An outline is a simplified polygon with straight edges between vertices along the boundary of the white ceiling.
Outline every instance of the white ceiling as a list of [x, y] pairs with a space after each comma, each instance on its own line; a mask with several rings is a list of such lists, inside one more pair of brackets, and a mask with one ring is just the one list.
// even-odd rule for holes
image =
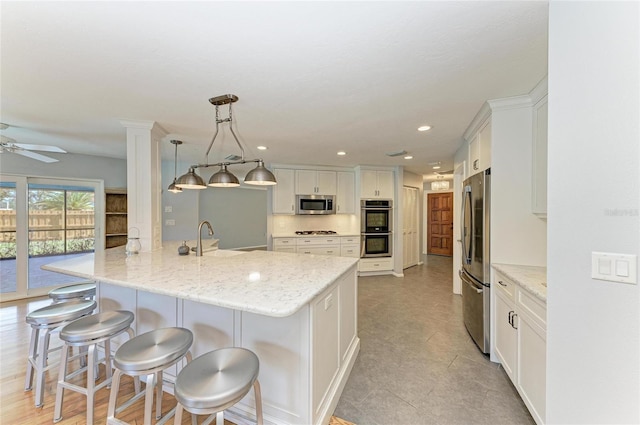
[[[73, 153], [126, 158], [125, 131], [120, 120], [154, 120], [170, 134], [163, 142], [164, 158], [173, 159], [172, 138], [185, 141], [178, 152], [180, 162], [201, 162], [215, 129], [214, 108], [207, 99], [230, 92], [241, 98], [234, 106], [234, 126], [250, 158], [261, 156], [267, 162], [318, 165], [404, 165], [410, 172], [432, 174], [431, 162], [442, 161], [444, 170], [451, 168], [464, 131], [485, 100], [526, 94], [546, 75], [548, 3], [539, 1], [487, 2], [415, 2], [1, 2], [1, 121], [12, 126], [1, 133], [23, 143], [57, 145]], [[228, 131], [219, 136], [209, 157], [211, 163], [238, 151]], [[390, 158], [384, 152], [407, 150], [414, 159]], [[426, 123], [434, 128], [423, 134], [415, 130]], [[258, 144], [270, 147], [264, 153], [255, 149]], [[341, 149], [348, 153], [342, 158], [335, 154]]]

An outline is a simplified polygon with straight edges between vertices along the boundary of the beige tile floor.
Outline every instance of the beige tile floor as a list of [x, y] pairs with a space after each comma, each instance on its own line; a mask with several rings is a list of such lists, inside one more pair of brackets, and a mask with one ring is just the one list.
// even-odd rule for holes
[[462, 323], [461, 296], [452, 294], [452, 259], [447, 257], [427, 256], [425, 264], [406, 269], [404, 279], [388, 276], [364, 277], [359, 278], [358, 316], [361, 350], [334, 415], [361, 425], [475, 424], [535, 424], [506, 374], [499, 365], [491, 362], [478, 350]]

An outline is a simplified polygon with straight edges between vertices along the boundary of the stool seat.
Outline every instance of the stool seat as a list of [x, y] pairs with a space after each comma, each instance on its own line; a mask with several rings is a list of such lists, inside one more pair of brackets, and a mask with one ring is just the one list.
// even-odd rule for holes
[[[60, 332], [60, 339], [70, 343], [79, 343], [104, 338], [129, 328], [134, 319], [134, 314], [129, 311], [117, 310], [119, 311], [108, 311], [79, 319], [65, 326]], [[61, 304], [54, 304], [55, 307]]]
[[59, 302], [74, 299], [81, 299], [95, 296], [96, 292], [96, 284], [90, 281], [60, 287], [49, 291], [48, 296], [55, 302]]
[[84, 315], [91, 313], [97, 306], [96, 302], [91, 300], [83, 301], [55, 304], [40, 308], [29, 313], [26, 317], [26, 323], [36, 326], [50, 325], [76, 319]]
[[131, 372], [151, 370], [167, 364], [172, 364], [186, 354], [193, 342], [193, 334], [188, 329], [174, 327], [159, 329], [139, 335], [123, 344], [117, 351], [114, 357], [114, 366], [126, 373]]
[[216, 350], [205, 354], [195, 359], [181, 370], [175, 382], [175, 396], [179, 403], [187, 410], [196, 413], [200, 410], [205, 410], [213, 408], [217, 410], [223, 410], [235, 404], [247, 394], [258, 377], [259, 369], [259, 361], [257, 356], [252, 352], [246, 349], [237, 347], [230, 347]]

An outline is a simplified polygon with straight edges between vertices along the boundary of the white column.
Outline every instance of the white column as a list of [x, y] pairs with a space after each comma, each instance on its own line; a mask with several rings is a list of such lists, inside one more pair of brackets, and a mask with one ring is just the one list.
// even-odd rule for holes
[[161, 248], [162, 243], [161, 180], [161, 155], [160, 142], [168, 133], [153, 121], [120, 121], [127, 131], [127, 181], [128, 203], [128, 218], [129, 236], [135, 236], [136, 231], [131, 228], [138, 228], [142, 251], [151, 251]]

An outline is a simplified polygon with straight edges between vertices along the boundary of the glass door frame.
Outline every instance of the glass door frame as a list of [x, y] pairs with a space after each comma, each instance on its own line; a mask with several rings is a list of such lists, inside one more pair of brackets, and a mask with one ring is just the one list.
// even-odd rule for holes
[[104, 251], [104, 180], [68, 178], [35, 177], [5, 174], [0, 174], [0, 182], [16, 183], [16, 292], [0, 294], [0, 302], [46, 295], [53, 287], [29, 289], [28, 285], [29, 253], [29, 228], [28, 219], [29, 215], [28, 196], [28, 190], [29, 184], [45, 184], [65, 186], [81, 186], [93, 188], [94, 192], [95, 235], [94, 248], [95, 252]]

